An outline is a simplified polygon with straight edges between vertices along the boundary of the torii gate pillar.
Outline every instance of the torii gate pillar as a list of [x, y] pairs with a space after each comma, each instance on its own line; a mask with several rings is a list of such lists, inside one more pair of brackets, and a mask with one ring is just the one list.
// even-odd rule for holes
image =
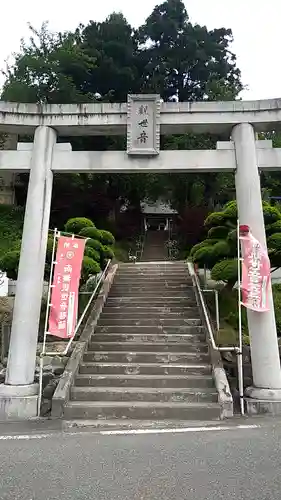
[[[248, 324], [251, 347], [251, 356], [253, 376], [253, 387], [247, 389], [247, 404], [248, 412], [253, 414], [279, 411], [275, 402], [280, 401], [281, 410], [281, 376], [279, 350], [278, 346], [272, 290], [270, 286], [269, 296], [270, 310], [261, 314], [247, 309]], [[266, 237], [262, 204], [260, 180], [257, 158], [254, 129], [250, 123], [235, 125], [232, 132], [232, 138], [235, 144], [236, 168], [235, 180], [236, 186], [236, 194], [239, 220], [241, 224], [245, 224], [249, 226], [254, 236], [266, 247]]]
[[51, 170], [53, 151], [56, 141], [56, 133], [51, 127], [39, 126], [35, 131], [25, 215], [20, 259], [13, 316], [12, 328], [5, 384], [0, 385], [0, 419], [25, 419], [37, 416], [38, 392], [38, 386], [34, 382], [37, 342], [44, 272], [50, 213], [53, 175]]

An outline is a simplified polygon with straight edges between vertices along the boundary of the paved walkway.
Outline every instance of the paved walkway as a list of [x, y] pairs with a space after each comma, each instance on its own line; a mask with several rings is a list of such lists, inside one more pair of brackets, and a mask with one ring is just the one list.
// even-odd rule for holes
[[[191, 498], [195, 500], [279, 500], [281, 491], [281, 426], [273, 420], [266, 422], [258, 419], [253, 422], [245, 420], [246, 428], [237, 427], [235, 422], [231, 424], [218, 424], [216, 429], [202, 427], [202, 429], [192, 428], [178, 433], [128, 434], [123, 435], [94, 433], [89, 430], [69, 433], [57, 431], [7, 435], [2, 433], [1, 440], [0, 482], [1, 500], [172, 500], [186, 500]], [[9, 428], [15, 430], [16, 426]]]

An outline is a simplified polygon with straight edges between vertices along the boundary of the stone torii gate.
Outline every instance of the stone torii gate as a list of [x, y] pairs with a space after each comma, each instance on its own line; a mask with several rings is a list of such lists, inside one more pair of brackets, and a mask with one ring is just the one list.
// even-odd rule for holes
[[[281, 149], [273, 149], [270, 141], [255, 141], [255, 132], [279, 129], [281, 121], [281, 100], [255, 101], [176, 103], [161, 103], [159, 95], [137, 95], [128, 97], [128, 103], [118, 104], [41, 105], [0, 102], [0, 132], [11, 134], [34, 134], [34, 142], [17, 150], [0, 151], [0, 170], [4, 172], [30, 172], [24, 224], [6, 379], [0, 387], [0, 419], [15, 418], [28, 418], [36, 416], [38, 395], [38, 387], [34, 382], [37, 340], [40, 311], [54, 172], [114, 173], [141, 172], [187, 172], [214, 172], [231, 171], [235, 173], [235, 179], [239, 218], [241, 223], [249, 225], [253, 234], [262, 244], [266, 245], [259, 174], [260, 170], [275, 170], [281, 168]], [[270, 311], [262, 314], [248, 310], [248, 316], [254, 385], [247, 394], [254, 402], [261, 401], [276, 413], [281, 407], [281, 372], [272, 295], [270, 291]], [[229, 142], [218, 142], [216, 150], [190, 151], [160, 151], [160, 134], [183, 134], [188, 132], [199, 133], [223, 133]], [[70, 145], [57, 143], [57, 136], [114, 135], [126, 135], [127, 132], [127, 151], [71, 151]]]

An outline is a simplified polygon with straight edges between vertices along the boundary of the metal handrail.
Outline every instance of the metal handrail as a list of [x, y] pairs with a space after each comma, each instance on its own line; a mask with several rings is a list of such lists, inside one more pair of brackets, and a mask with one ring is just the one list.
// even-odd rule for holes
[[[107, 264], [96, 285], [93, 292], [92, 292], [88, 302], [86, 306], [77, 323], [73, 336], [69, 341], [66, 346], [65, 350], [61, 352], [45, 352], [46, 340], [46, 331], [44, 334], [43, 348], [40, 354], [40, 361], [39, 384], [38, 407], [38, 416], [40, 416], [40, 410], [42, 398], [43, 378], [43, 367], [44, 357], [48, 356], [52, 356], [54, 355], [58, 357], [62, 357], [66, 356], [73, 341], [80, 327], [93, 300], [100, 285], [104, 281], [111, 262], [111, 260], [108, 260]], [[47, 325], [47, 319], [46, 322]]]
[[219, 352], [235, 352], [237, 359], [237, 366], [239, 387], [240, 399], [241, 414], [244, 415], [244, 405], [243, 382], [243, 369], [242, 350], [240, 347], [236, 346], [221, 347], [217, 346], [214, 336], [213, 331], [204, 297], [201, 288], [199, 280], [193, 265], [190, 261], [187, 263], [188, 267], [189, 273], [196, 288], [197, 293], [199, 298], [201, 308], [203, 312], [205, 321], [207, 326], [209, 338], [213, 349]]
[[194, 283], [200, 300], [200, 304], [203, 312], [207, 327], [212, 346], [214, 350], [221, 351], [232, 351], [239, 352], [239, 347], [236, 346], [222, 347], [217, 346], [216, 343], [213, 332], [213, 330], [209, 317], [205, 301], [197, 275], [194, 268], [193, 264], [189, 261], [187, 264], [190, 275]]
[[[88, 302], [81, 315], [78, 321], [73, 335], [67, 344], [66, 348], [63, 352], [59, 353], [54, 353], [59, 356], [63, 356], [67, 355], [69, 348], [77, 334], [80, 327], [86, 315], [100, 285], [104, 280], [109, 267], [112, 260], [108, 260], [107, 264], [103, 272], [98, 280], [93, 292], [91, 292], [90, 291], [91, 295]], [[42, 352], [41, 355], [47, 356], [52, 354], [53, 356], [54, 352], [49, 352], [51, 353], [46, 352]]]
[[136, 250], [135, 256], [132, 256], [131, 259], [129, 257], [129, 260], [132, 260], [135, 262], [138, 260], [141, 260], [143, 254], [145, 241], [146, 231], [145, 229], [145, 232], [140, 235], [140, 249]]
[[142, 243], [141, 245], [141, 249], [139, 253], [139, 260], [141, 259], [143, 254], [145, 242], [147, 230], [146, 228], [145, 231], [142, 235], [141, 239]]

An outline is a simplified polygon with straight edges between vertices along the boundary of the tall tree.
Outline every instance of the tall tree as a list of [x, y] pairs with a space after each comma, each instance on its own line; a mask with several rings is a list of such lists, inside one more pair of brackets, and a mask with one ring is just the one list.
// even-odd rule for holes
[[144, 62], [144, 69], [142, 85], [144, 90], [154, 92], [159, 92], [165, 101], [176, 95], [180, 101], [187, 101], [211, 99], [234, 99], [242, 89], [240, 78], [240, 72], [236, 65], [236, 57], [230, 50], [230, 44], [232, 40], [232, 31], [224, 28], [208, 31], [207, 26], [192, 25], [189, 21], [189, 17], [182, 0], [167, 0], [155, 7], [151, 15], [147, 18], [146, 22], [138, 31], [137, 36], [140, 52], [140, 56]]
[[113, 13], [103, 22], [97, 22], [91, 21], [86, 27], [80, 26], [80, 37], [81, 47], [84, 53], [91, 57], [96, 57], [96, 66], [92, 70], [90, 76], [87, 81], [87, 88], [90, 93], [93, 92], [99, 93], [102, 101], [117, 102], [126, 102], [128, 92], [139, 92], [139, 78], [137, 66], [137, 43], [134, 37], [132, 28], [121, 13]]
[[[28, 43], [22, 42], [21, 50], [16, 56], [14, 65], [7, 68], [6, 77], [2, 98], [11, 101], [50, 103], [126, 101], [128, 92], [159, 92], [166, 101], [175, 95], [179, 100], [218, 99], [234, 99], [241, 89], [240, 73], [236, 66], [235, 56], [230, 52], [231, 32], [225, 29], [208, 31], [206, 27], [191, 24], [183, 2], [179, 0], [168, 0], [155, 8], [144, 24], [135, 33], [122, 14], [114, 13], [103, 22], [92, 21], [86, 26], [79, 25], [74, 33], [51, 33], [46, 23], [38, 31], [31, 27], [31, 37]], [[179, 176], [169, 175], [148, 175], [144, 176], [102, 175], [87, 176], [83, 175], [56, 176], [53, 199], [54, 213], [58, 214], [70, 207], [75, 213], [68, 212], [67, 216], [82, 214], [93, 218], [93, 213], [114, 216], [123, 201], [131, 205], [138, 206], [141, 199], [146, 196], [153, 198], [166, 196], [179, 211], [183, 212], [186, 205], [213, 205], [221, 199], [227, 202], [224, 191], [226, 179], [219, 175], [209, 174], [204, 176], [190, 175]], [[125, 137], [87, 137], [83, 138], [69, 138], [74, 149], [98, 150], [125, 149]], [[216, 138], [189, 135], [162, 138], [162, 149], [197, 149], [215, 147]]]
[[85, 83], [89, 78], [95, 66], [96, 57], [85, 53], [77, 41], [75, 34], [69, 33], [53, 33], [48, 30], [48, 26], [45, 22], [38, 31], [30, 25], [31, 36], [28, 44], [22, 40], [20, 52], [15, 57], [15, 63], [7, 68], [5, 73], [6, 79], [1, 98], [8, 101], [44, 103], [63, 103], [89, 101], [94, 101], [94, 94], [85, 90]]

